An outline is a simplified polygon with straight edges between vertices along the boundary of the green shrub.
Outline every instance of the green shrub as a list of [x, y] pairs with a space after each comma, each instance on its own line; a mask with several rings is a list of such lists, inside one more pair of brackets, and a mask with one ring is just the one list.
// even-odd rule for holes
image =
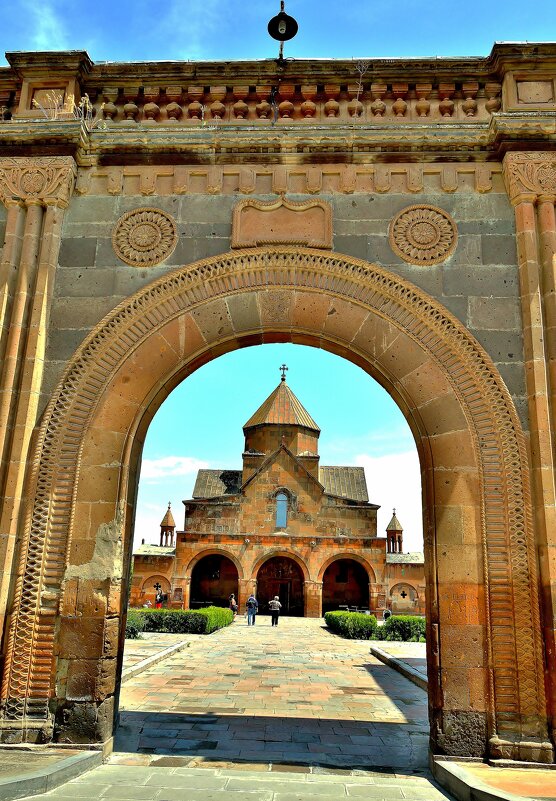
[[143, 630], [150, 632], [207, 634], [230, 624], [234, 618], [231, 610], [217, 607], [208, 607], [197, 611], [174, 609], [151, 609], [131, 610], [139, 615], [143, 623]]
[[386, 620], [382, 626], [377, 628], [376, 639], [388, 641], [400, 641], [421, 642], [425, 642], [425, 618], [419, 616], [399, 615], [393, 615]]
[[140, 639], [141, 633], [144, 629], [144, 622], [142, 614], [139, 610], [130, 609], [127, 614], [126, 622], [125, 637], [127, 639]]
[[361, 613], [338, 611], [334, 611], [325, 613], [325, 621], [328, 627], [334, 632], [346, 638], [355, 639], [374, 639], [376, 635], [377, 625], [376, 617], [372, 615], [366, 615]]
[[203, 615], [206, 619], [206, 621], [204, 633], [209, 634], [216, 630], [230, 625], [234, 618], [232, 610], [228, 608], [214, 607], [210, 607], [199, 610], [199, 614]]

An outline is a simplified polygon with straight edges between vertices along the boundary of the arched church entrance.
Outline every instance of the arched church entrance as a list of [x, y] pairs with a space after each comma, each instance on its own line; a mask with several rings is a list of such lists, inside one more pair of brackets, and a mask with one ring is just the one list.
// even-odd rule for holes
[[285, 556], [276, 556], [267, 560], [260, 568], [257, 575], [257, 593], [260, 612], [267, 614], [269, 601], [277, 595], [282, 605], [281, 614], [295, 616], [302, 616], [304, 612], [304, 578], [300, 567], [294, 560]]
[[363, 566], [355, 560], [343, 558], [333, 561], [324, 572], [322, 596], [323, 613], [348, 606], [350, 610], [369, 609], [369, 575]]
[[[20, 561], [4, 655], [2, 738], [8, 741], [106, 742], [112, 735], [117, 706], [122, 625], [125, 615], [134, 506], [143, 439], [152, 417], [170, 391], [195, 369], [228, 350], [269, 341], [294, 342], [323, 347], [358, 364], [384, 386], [400, 407], [415, 437], [421, 463], [424, 502], [429, 703], [432, 749], [445, 754], [552, 761], [548, 732], [537, 570], [525, 438], [514, 404], [489, 355], [441, 304], [408, 282], [378, 266], [340, 254], [280, 245], [226, 253], [166, 274], [115, 308], [93, 331], [72, 358], [42, 418], [26, 486], [28, 513], [21, 516], [18, 540]], [[91, 680], [87, 697], [73, 693], [64, 678], [86, 659]]]
[[196, 608], [211, 605], [223, 607], [229, 607], [229, 598], [232, 593], [238, 598], [238, 571], [232, 560], [220, 554], [211, 554], [201, 558], [194, 566], [191, 575], [190, 608]]

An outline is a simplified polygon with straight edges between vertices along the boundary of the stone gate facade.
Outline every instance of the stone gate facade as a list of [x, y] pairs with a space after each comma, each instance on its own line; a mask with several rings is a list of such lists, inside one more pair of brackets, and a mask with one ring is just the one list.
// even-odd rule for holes
[[421, 461], [424, 511], [431, 744], [435, 752], [552, 762], [556, 684], [554, 636], [555, 574], [556, 284], [556, 45], [496, 45], [490, 57], [471, 59], [372, 60], [363, 72], [349, 61], [93, 64], [85, 52], [8, 54], [9, 67], [0, 69], [1, 382], [0, 387], [2, 616], [2, 741], [111, 744], [121, 665], [124, 609], [140, 452], [149, 422], [167, 394], [195, 369], [235, 347], [286, 341], [326, 348], [360, 366], [384, 386], [401, 408], [414, 434]]

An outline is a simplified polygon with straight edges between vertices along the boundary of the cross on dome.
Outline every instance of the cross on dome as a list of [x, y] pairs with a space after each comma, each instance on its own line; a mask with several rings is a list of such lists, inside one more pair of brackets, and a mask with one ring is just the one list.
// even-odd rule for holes
[[287, 372], [289, 368], [284, 364], [279, 368], [281, 372], [281, 381], [284, 382], [286, 381], [286, 377], [285, 373]]

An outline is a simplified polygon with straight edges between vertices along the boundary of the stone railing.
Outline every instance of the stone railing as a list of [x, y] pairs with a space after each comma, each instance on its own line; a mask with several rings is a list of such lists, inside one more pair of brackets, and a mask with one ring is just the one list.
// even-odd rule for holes
[[271, 122], [345, 123], [358, 121], [399, 124], [404, 121], [428, 121], [455, 122], [485, 120], [501, 108], [501, 84], [496, 82], [406, 83], [386, 81], [351, 85], [326, 85], [234, 86], [164, 86], [103, 87], [100, 91], [90, 93], [96, 115], [111, 123], [173, 124], [199, 126], [209, 121], [213, 124]]

